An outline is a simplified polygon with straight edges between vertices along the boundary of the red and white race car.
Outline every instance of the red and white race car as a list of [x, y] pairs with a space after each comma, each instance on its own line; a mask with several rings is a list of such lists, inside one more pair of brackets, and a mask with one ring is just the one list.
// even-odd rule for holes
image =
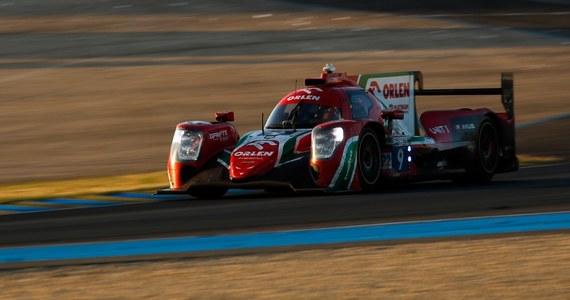
[[[229, 188], [244, 189], [264, 189], [268, 191], [318, 189], [329, 191], [357, 190], [372, 191], [383, 181], [404, 180], [451, 179], [465, 181], [490, 181], [495, 173], [514, 171], [518, 169], [518, 161], [515, 152], [513, 81], [512, 73], [503, 73], [501, 88], [453, 89], [423, 89], [422, 72], [415, 71], [394, 73], [349, 75], [337, 72], [332, 65], [326, 65], [320, 77], [306, 79], [304, 88], [293, 91], [279, 101], [262, 129], [249, 132], [240, 137], [231, 121], [235, 120], [233, 112], [216, 113], [216, 122], [190, 121], [178, 124], [173, 138], [168, 165], [170, 187], [157, 193], [185, 193], [198, 197], [222, 197]], [[496, 113], [486, 108], [426, 111], [417, 118], [415, 98], [426, 95], [500, 95], [506, 112]]]

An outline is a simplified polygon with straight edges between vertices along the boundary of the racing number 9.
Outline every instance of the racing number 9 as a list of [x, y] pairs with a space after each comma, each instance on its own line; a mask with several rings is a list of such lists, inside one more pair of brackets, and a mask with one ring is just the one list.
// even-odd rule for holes
[[403, 163], [404, 159], [404, 152], [402, 148], [399, 148], [397, 154], [398, 163], [398, 167], [397, 170], [402, 170]]
[[401, 172], [409, 170], [408, 169], [408, 162], [406, 158], [405, 157], [405, 151], [403, 147], [393, 148], [393, 156], [392, 154], [393, 160], [392, 165], [396, 170], [397, 172]]

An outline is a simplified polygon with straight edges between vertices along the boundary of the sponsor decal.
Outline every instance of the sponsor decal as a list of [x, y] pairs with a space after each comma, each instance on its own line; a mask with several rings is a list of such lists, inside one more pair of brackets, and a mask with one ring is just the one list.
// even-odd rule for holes
[[388, 107], [389, 110], [401, 110], [406, 114], [408, 112], [409, 108], [409, 104], [389, 104]]
[[392, 145], [396, 146], [401, 145], [407, 145], [408, 143], [408, 137], [404, 136], [393, 136], [392, 139]]
[[476, 128], [475, 125], [476, 124], [470, 123], [466, 124], [456, 124], [455, 127], [456, 130], [474, 130]]
[[410, 97], [410, 82], [387, 83], [382, 85], [382, 89], [380, 83], [376, 81], [371, 81], [370, 88], [374, 94], [381, 94], [384, 99], [389, 99], [406, 98]]
[[272, 156], [274, 152], [272, 151], [237, 151], [233, 153], [234, 156], [239, 157], [265, 157]]
[[297, 100], [309, 100], [316, 101], [320, 100], [320, 96], [312, 95], [294, 95], [296, 96], [291, 96], [287, 98], [288, 101]]
[[477, 133], [478, 124], [480, 121], [481, 115], [468, 115], [466, 116], [462, 116], [456, 117], [451, 119], [452, 139], [454, 141], [465, 141], [472, 140], [476, 139]]
[[449, 134], [450, 132], [449, 127], [448, 129], [447, 125], [438, 125], [440, 126], [436, 126], [429, 128], [429, 130], [430, 132], [435, 135], [438, 134]]
[[291, 96], [287, 98], [287, 101], [298, 100], [305, 100], [316, 101], [320, 100], [320, 96], [314, 95], [312, 95], [313, 91], [320, 92], [324, 91], [323, 90], [319, 88], [306, 88], [302, 90], [297, 91], [299, 92], [303, 92], [306, 94]]
[[414, 100], [414, 78], [412, 72], [404, 73], [391, 75], [387, 74], [363, 74], [363, 78], [359, 79], [359, 85], [373, 94], [380, 102], [384, 109], [395, 110], [402, 110], [404, 113], [404, 118], [402, 121], [410, 133], [414, 133], [416, 129], [415, 109]]
[[[268, 140], [257, 140], [249, 143], [237, 149], [233, 152], [233, 156], [236, 157], [250, 158], [271, 157], [276, 151], [268, 151], [268, 148], [274, 150], [270, 148], [274, 148], [279, 145], [276, 141]], [[254, 150], [250, 150], [252, 146], [256, 148]], [[248, 150], [244, 150], [244, 148], [248, 148]]]
[[296, 153], [295, 148], [297, 143], [301, 138], [306, 137], [310, 139], [311, 129], [301, 129], [296, 132], [286, 131], [268, 131], [264, 134], [260, 131], [256, 131], [248, 133], [241, 139], [233, 153], [234, 157], [239, 158], [239, 163], [243, 165], [247, 161], [253, 161], [247, 163], [256, 163], [259, 161], [267, 159], [270, 157], [275, 158], [274, 167], [278, 167], [284, 164], [297, 160], [307, 154], [310, 151]]
[[212, 140], [222, 140], [222, 141], [227, 139], [229, 134], [227, 130], [220, 130], [222, 131], [214, 132], [209, 134], [209, 139]]

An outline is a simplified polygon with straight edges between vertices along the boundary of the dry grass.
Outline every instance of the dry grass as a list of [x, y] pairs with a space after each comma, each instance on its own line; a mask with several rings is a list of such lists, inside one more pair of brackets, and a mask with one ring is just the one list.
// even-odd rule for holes
[[54, 181], [11, 184], [0, 185], [2, 192], [0, 196], [0, 203], [10, 202], [19, 200], [30, 199], [63, 197], [76, 196], [80, 193], [83, 195], [108, 193], [119, 191], [130, 191], [161, 188], [168, 185], [168, 180], [166, 171], [119, 176]]

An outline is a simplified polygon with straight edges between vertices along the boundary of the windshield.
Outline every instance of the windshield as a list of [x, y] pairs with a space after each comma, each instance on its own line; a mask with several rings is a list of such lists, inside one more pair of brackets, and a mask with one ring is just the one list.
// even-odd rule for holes
[[266, 126], [267, 129], [288, 128], [292, 128], [292, 123], [294, 122], [296, 128], [312, 128], [319, 124], [330, 121], [342, 119], [340, 109], [330, 106], [304, 102], [300, 105], [293, 104], [281, 105], [275, 107], [268, 120]]

